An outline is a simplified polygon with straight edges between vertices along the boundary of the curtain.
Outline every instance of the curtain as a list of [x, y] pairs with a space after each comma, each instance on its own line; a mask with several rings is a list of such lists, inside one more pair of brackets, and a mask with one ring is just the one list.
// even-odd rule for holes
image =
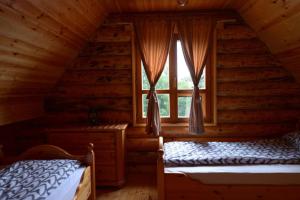
[[158, 102], [157, 96], [155, 90], [155, 86], [161, 75], [165, 64], [170, 47], [170, 44], [172, 39], [173, 27], [174, 29], [173, 23], [169, 20], [155, 19], [146, 18], [136, 19], [134, 24], [139, 48], [141, 53], [141, 57], [148, 80], [150, 84], [150, 90], [147, 97], [148, 101], [147, 118], [146, 133], [151, 134], [158, 136], [161, 128], [160, 123], [160, 118]]
[[192, 97], [190, 114], [189, 119], [189, 132], [192, 133], [200, 134], [204, 132], [204, 123], [202, 107], [201, 99], [199, 93], [199, 89], [198, 85], [205, 65], [213, 29], [213, 21], [211, 17], [202, 16], [204, 17], [188, 20], [178, 20], [177, 25], [179, 36], [182, 46], [185, 59], [191, 75], [194, 86]]

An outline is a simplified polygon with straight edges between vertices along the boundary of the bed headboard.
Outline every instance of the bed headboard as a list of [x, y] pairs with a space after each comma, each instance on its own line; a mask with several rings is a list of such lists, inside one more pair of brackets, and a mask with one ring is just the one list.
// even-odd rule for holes
[[37, 160], [46, 159], [69, 159], [78, 160], [84, 164], [88, 165], [92, 165], [92, 160], [91, 156], [93, 153], [94, 144], [90, 143], [87, 148], [87, 154], [85, 155], [73, 155], [61, 148], [53, 145], [39, 145], [31, 148], [22, 153], [21, 155], [16, 158], [16, 160], [28, 160], [33, 159]]

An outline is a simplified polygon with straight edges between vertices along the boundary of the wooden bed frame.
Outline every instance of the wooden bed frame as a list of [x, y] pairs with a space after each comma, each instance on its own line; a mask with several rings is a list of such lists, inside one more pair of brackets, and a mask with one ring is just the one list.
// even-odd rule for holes
[[[158, 196], [158, 200], [204, 200], [274, 200], [300, 200], [300, 185], [247, 185], [213, 184], [204, 184], [197, 180], [192, 179], [186, 175], [182, 173], [165, 173], [164, 170], [163, 153], [164, 155], [163, 142], [164, 142], [162, 137], [159, 137], [158, 162], [157, 160], [157, 178]], [[187, 140], [191, 141], [193, 139], [189, 138]]]
[[30, 148], [19, 156], [10, 160], [9, 162], [21, 160], [40, 160], [63, 159], [67, 159], [78, 160], [87, 167], [84, 171], [74, 197], [74, 200], [85, 200], [89, 199], [92, 200], [96, 200], [96, 196], [95, 173], [95, 157], [93, 149], [93, 145], [94, 144], [90, 143], [87, 149], [87, 155], [74, 155], [70, 154], [66, 151], [56, 146], [50, 145], [41, 145]]

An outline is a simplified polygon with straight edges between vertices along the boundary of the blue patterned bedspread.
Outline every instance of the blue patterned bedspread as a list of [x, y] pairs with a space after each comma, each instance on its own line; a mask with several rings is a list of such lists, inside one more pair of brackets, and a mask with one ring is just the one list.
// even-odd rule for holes
[[248, 142], [168, 142], [164, 144], [164, 161], [166, 167], [183, 166], [192, 166], [215, 165], [234, 165], [269, 164], [300, 164], [300, 145], [299, 143], [300, 133], [291, 133], [279, 138], [273, 139], [267, 139]]
[[17, 200], [21, 199], [32, 200], [42, 200], [47, 198], [56, 188], [60, 186], [65, 179], [66, 179], [80, 167], [80, 162], [73, 160], [31, 160], [27, 161], [21, 161], [17, 162], [6, 168], [0, 171], [0, 200]]

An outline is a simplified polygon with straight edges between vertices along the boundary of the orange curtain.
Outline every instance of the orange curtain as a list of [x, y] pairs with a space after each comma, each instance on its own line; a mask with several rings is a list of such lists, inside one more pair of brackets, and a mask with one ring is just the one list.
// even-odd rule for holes
[[189, 129], [190, 133], [200, 134], [204, 132], [204, 123], [202, 107], [201, 99], [199, 93], [199, 89], [198, 85], [205, 65], [211, 38], [213, 27], [213, 21], [211, 17], [202, 16], [204, 17], [188, 20], [178, 20], [177, 25], [179, 36], [182, 46], [185, 59], [191, 75], [194, 86], [191, 104], [191, 107], [189, 121]]
[[172, 37], [173, 29], [174, 28], [173, 23], [169, 20], [144, 18], [135, 20], [135, 29], [138, 43], [141, 54], [142, 60], [146, 74], [150, 84], [150, 90], [147, 97], [148, 102], [146, 133], [151, 134], [158, 136], [161, 128], [160, 123], [160, 118], [158, 102], [157, 96], [155, 90], [155, 86], [161, 75], [165, 64], [170, 47]]

